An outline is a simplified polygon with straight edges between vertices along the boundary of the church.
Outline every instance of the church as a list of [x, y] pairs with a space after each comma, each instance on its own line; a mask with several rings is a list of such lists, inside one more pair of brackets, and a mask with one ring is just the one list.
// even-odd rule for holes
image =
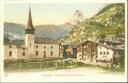
[[12, 41], [5, 44], [4, 45], [4, 60], [11, 60], [16, 59], [14, 60], [21, 59], [35, 59], [39, 58], [37, 59], [52, 58], [59, 58], [60, 56], [60, 46], [59, 42], [52, 40], [48, 39], [46, 40], [39, 38], [35, 38], [34, 31], [35, 33], [35, 30], [33, 26], [31, 12], [30, 6], [29, 8], [29, 13], [28, 17], [27, 26], [25, 29], [25, 40], [23, 41]]

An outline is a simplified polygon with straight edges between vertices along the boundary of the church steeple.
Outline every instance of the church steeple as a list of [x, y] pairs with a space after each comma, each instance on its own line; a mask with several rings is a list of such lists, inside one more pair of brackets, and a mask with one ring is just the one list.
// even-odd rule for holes
[[33, 58], [35, 54], [35, 49], [34, 51], [35, 43], [35, 37], [34, 32], [35, 30], [33, 26], [32, 19], [30, 5], [29, 7], [29, 12], [28, 17], [27, 26], [25, 30], [25, 46], [27, 47], [27, 51], [28, 53], [27, 54], [29, 58]]
[[32, 20], [31, 9], [29, 5], [29, 11], [27, 24], [26, 30], [25, 28], [26, 33], [34, 33], [35, 28], [34, 30]]

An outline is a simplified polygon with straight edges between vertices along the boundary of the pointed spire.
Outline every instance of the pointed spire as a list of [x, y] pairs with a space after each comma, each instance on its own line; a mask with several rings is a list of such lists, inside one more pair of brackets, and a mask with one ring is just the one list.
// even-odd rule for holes
[[29, 14], [27, 24], [27, 29], [34, 29], [33, 26], [31, 13], [30, 3], [29, 6]]

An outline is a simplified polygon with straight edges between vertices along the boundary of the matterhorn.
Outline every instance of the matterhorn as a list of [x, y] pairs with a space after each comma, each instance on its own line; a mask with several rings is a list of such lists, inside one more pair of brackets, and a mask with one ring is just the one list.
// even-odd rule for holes
[[76, 10], [72, 18], [67, 22], [65, 23], [72, 25], [76, 25], [83, 21], [84, 20], [84, 16], [82, 12], [80, 10]]

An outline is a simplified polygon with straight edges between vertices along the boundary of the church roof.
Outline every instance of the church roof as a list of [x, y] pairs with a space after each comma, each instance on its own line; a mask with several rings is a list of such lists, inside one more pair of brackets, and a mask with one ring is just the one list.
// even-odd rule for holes
[[35, 41], [35, 43], [42, 44], [40, 43], [45, 44], [57, 44], [60, 43], [55, 40], [53, 40], [49, 38], [36, 38]]
[[24, 45], [24, 40], [11, 40], [13, 41], [4, 42], [4, 45]]
[[[49, 38], [35, 38], [35, 44], [58, 44], [60, 43], [55, 40], [53, 40]], [[11, 41], [5, 42], [4, 45], [24, 45], [25, 43], [25, 41], [23, 40], [13, 40]]]

